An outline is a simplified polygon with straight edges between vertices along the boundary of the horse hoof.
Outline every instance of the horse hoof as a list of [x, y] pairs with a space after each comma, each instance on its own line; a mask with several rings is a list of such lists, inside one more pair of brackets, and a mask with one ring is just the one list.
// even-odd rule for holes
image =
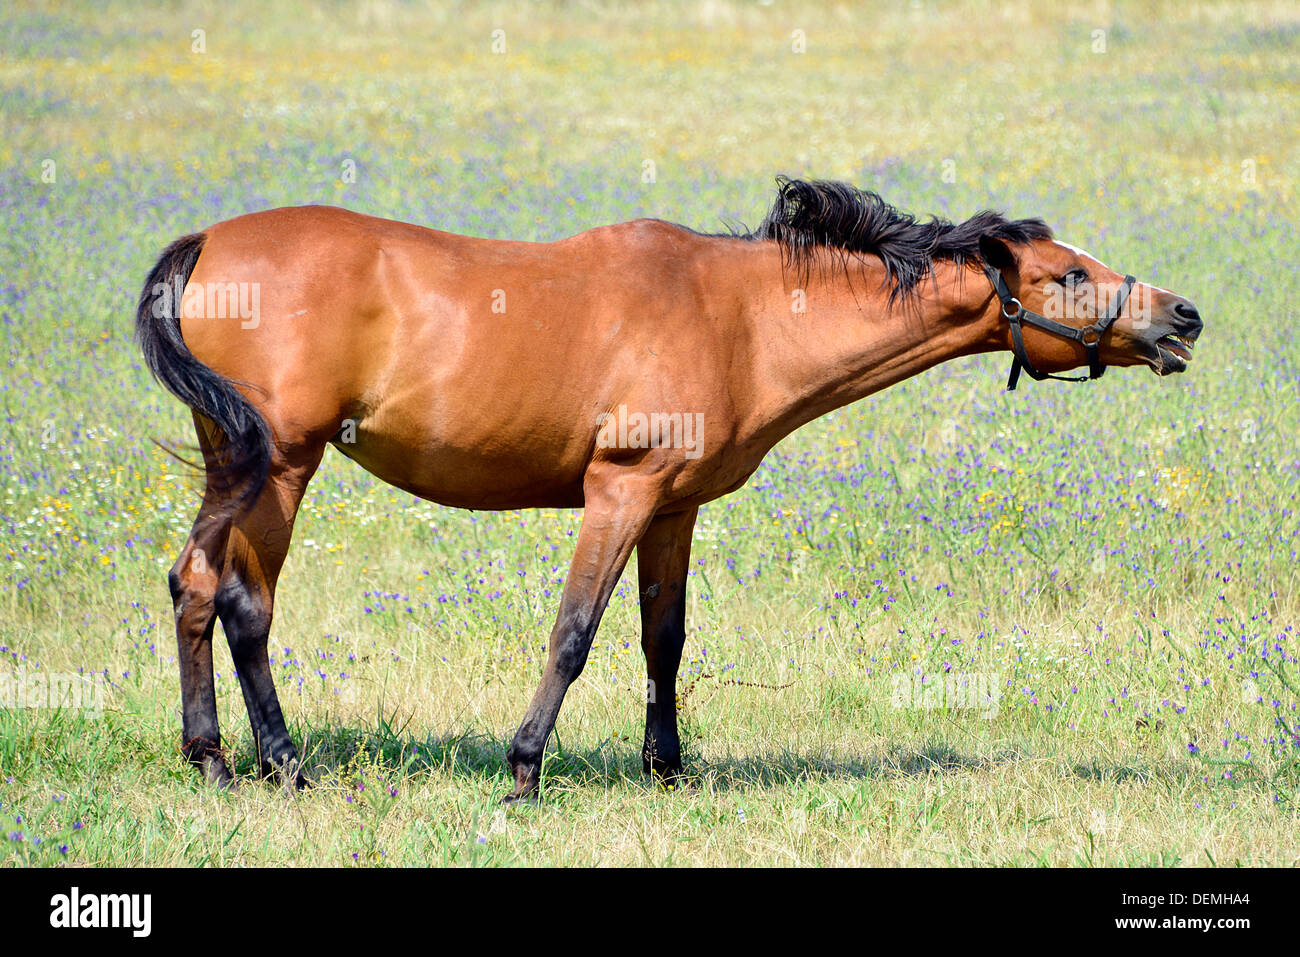
[[656, 760], [645, 760], [643, 764], [643, 773], [661, 786], [668, 790], [679, 789], [682, 784], [683, 769], [681, 765], [664, 763]]
[[537, 786], [529, 789], [521, 791], [518, 790], [502, 798], [499, 803], [506, 807], [526, 805], [538, 805], [540, 802], [540, 792]]
[[303, 770], [300, 762], [295, 756], [275, 765], [275, 775], [283, 789], [288, 793], [305, 790], [311, 787], [312, 783]]
[[202, 759], [202, 771], [205, 782], [223, 791], [235, 793], [238, 789], [235, 780], [223, 758], [216, 755], [208, 755]]

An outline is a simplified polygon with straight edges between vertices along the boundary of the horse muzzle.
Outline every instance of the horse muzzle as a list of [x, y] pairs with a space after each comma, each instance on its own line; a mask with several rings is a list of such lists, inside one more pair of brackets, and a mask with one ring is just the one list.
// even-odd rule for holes
[[1148, 350], [1143, 356], [1156, 374], [1163, 376], [1184, 371], [1192, 360], [1195, 344], [1203, 329], [1203, 323], [1195, 306], [1186, 300], [1178, 300], [1170, 311], [1167, 323], [1161, 323], [1161, 332], [1147, 343]]

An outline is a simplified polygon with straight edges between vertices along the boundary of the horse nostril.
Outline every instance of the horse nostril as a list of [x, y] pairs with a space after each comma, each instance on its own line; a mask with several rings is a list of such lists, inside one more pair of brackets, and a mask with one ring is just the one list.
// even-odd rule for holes
[[1174, 307], [1175, 314], [1184, 319], [1191, 321], [1200, 321], [1199, 313], [1194, 305], [1189, 302], [1179, 302]]

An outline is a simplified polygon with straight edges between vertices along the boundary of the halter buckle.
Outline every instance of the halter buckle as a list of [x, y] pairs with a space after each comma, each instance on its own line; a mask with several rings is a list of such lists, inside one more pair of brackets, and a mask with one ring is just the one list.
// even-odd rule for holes
[[[1001, 310], [1003, 317], [1009, 320], [1013, 320], [1018, 319], [1023, 311], [1023, 306], [1017, 298], [1012, 297], [1002, 302]], [[1008, 311], [1008, 308], [1014, 304], [1014, 311]]]

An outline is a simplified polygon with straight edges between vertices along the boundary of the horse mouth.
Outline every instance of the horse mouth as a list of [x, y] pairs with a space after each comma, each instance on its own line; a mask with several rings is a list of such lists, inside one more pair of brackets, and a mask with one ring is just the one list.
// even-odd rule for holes
[[1155, 342], [1155, 356], [1147, 358], [1157, 375], [1163, 376], [1184, 371], [1192, 360], [1195, 339], [1171, 333], [1162, 337]]

